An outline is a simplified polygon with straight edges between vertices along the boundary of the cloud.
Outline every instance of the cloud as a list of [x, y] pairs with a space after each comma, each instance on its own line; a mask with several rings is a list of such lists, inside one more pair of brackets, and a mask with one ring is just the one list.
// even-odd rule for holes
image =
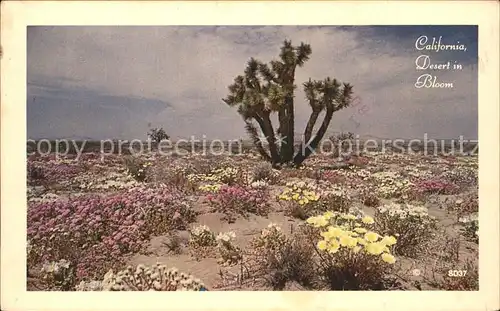
[[[33, 136], [48, 135], [64, 136], [77, 130], [86, 136], [98, 137], [126, 136], [131, 139], [144, 137], [148, 123], [163, 127], [174, 137], [205, 136], [226, 139], [245, 137], [242, 121], [236, 112], [221, 101], [234, 77], [242, 72], [250, 56], [266, 61], [276, 58], [283, 39], [290, 39], [296, 44], [303, 41], [311, 44], [313, 53], [306, 65], [297, 71], [296, 82], [299, 86], [309, 78], [322, 79], [329, 76], [354, 85], [355, 94], [362, 104], [336, 113], [331, 125], [332, 130], [348, 130], [364, 135], [368, 134], [383, 137], [423, 137], [424, 132], [433, 137], [455, 138], [461, 135], [477, 138], [477, 38], [471, 38], [471, 28], [461, 28], [455, 34], [449, 28], [409, 28], [398, 30], [402, 26], [386, 27], [233, 27], [134, 27], [124, 26], [102, 27], [28, 27], [28, 114], [36, 117], [28, 118], [28, 134]], [[465, 67], [460, 71], [442, 71], [436, 73], [440, 81], [452, 81], [455, 87], [451, 89], [415, 89], [414, 84], [420, 73], [415, 70], [415, 59], [421, 52], [415, 50], [414, 45], [419, 33], [434, 36], [443, 35], [443, 41], [454, 43], [457, 39], [468, 44], [469, 52], [441, 52], [430, 55], [433, 61], [459, 60]], [[302, 132], [310, 112], [300, 86], [296, 94], [297, 133]], [[34, 87], [41, 82], [59, 86], [44, 101], [37, 99], [49, 91]], [[65, 122], [50, 122], [65, 116]], [[364, 106], [364, 114], [357, 111]], [[35, 103], [29, 100], [33, 97], [37, 98]]]

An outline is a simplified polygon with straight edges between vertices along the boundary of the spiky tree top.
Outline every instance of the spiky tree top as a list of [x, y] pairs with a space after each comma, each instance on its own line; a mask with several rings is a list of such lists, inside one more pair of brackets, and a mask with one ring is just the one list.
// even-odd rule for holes
[[[301, 67], [305, 64], [312, 52], [310, 45], [302, 43], [298, 46], [292, 46], [291, 41], [284, 41], [278, 60], [274, 60], [267, 64], [252, 58], [248, 62], [243, 75], [238, 75], [229, 87], [229, 95], [222, 100], [231, 107], [235, 107], [246, 123], [246, 128], [261, 155], [275, 165], [292, 162], [299, 166], [316, 147], [324, 135], [331, 120], [331, 114], [349, 105], [353, 88], [347, 84], [341, 84], [335, 79], [326, 78], [320, 81], [310, 80], [303, 85], [312, 113], [304, 133], [305, 139], [303, 143], [308, 144], [310, 151], [298, 152], [294, 155], [294, 109], [295, 73], [296, 67]], [[314, 126], [319, 115], [325, 109], [327, 113], [322, 124], [312, 141], [310, 140]], [[252, 121], [256, 121], [269, 145], [269, 155], [262, 145], [262, 141], [258, 138], [258, 130]], [[279, 126], [276, 133], [270, 119], [271, 113], [278, 113]], [[276, 134], [282, 136], [282, 141], [279, 152], [276, 140]]]

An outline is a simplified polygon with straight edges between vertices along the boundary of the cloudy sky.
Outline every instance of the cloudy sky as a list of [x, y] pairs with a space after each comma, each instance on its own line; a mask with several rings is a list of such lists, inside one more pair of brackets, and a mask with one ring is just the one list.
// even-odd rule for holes
[[[224, 104], [221, 99], [227, 95], [227, 87], [237, 75], [242, 73], [250, 56], [266, 62], [277, 58], [282, 40], [291, 39], [293, 44], [310, 43], [312, 48], [311, 59], [296, 74], [296, 82], [299, 86], [309, 78], [322, 79], [329, 76], [352, 84], [359, 99], [358, 105], [335, 113], [330, 127], [331, 131], [350, 131], [363, 136], [368, 135], [386, 138], [422, 138], [425, 133], [434, 138], [457, 138], [461, 135], [471, 139], [477, 138], [478, 109], [477, 104], [477, 26], [412, 26], [294, 27], [290, 26], [244, 27], [239, 26], [217, 27], [139, 27], [135, 26], [85, 27], [35, 27], [29, 26], [27, 41], [27, 126], [29, 138], [40, 138], [145, 139], [148, 127], [162, 127], [174, 138], [205, 135], [209, 138], [228, 139], [246, 137], [242, 120], [235, 110]], [[462, 70], [425, 71], [437, 77], [437, 81], [454, 83], [454, 88], [415, 88], [415, 81], [424, 72], [416, 70], [415, 59], [422, 54], [429, 55], [432, 63], [458, 62], [464, 66]], [[416, 38], [425, 35], [430, 39], [442, 37], [442, 44], [466, 44], [467, 51], [418, 51], [415, 47]], [[310, 111], [300, 86], [296, 96], [296, 133], [302, 133]], [[358, 111], [362, 106], [365, 114]]]

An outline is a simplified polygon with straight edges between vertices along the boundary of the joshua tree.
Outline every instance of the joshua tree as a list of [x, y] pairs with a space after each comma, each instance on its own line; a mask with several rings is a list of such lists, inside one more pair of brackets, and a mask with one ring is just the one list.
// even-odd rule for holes
[[[302, 67], [309, 58], [312, 52], [310, 45], [302, 43], [298, 46], [292, 46], [291, 41], [284, 40], [278, 60], [274, 60], [267, 64], [252, 58], [248, 62], [243, 75], [238, 75], [229, 87], [229, 95], [222, 100], [231, 107], [237, 107], [238, 112], [243, 118], [246, 124], [246, 129], [260, 154], [276, 167], [282, 164], [294, 164], [298, 167], [316, 149], [328, 129], [333, 113], [348, 106], [351, 102], [352, 86], [346, 83], [342, 84], [335, 79], [327, 78], [318, 81], [309, 79], [303, 85], [307, 100], [312, 110], [311, 114], [304, 133], [304, 139], [296, 153], [294, 149], [294, 109], [295, 73], [296, 67]], [[326, 112], [321, 125], [313, 137], [313, 129], [322, 110]], [[275, 133], [271, 120], [271, 114], [277, 112], [279, 125]], [[262, 140], [258, 137], [264, 137], [268, 144], [269, 153], [265, 150]], [[260, 136], [254, 121], [258, 124], [262, 133]], [[280, 145], [278, 151], [278, 133]]]
[[169, 135], [167, 135], [163, 128], [151, 128], [147, 135], [153, 141], [157, 143], [159, 143], [163, 140], [167, 140], [170, 138]]

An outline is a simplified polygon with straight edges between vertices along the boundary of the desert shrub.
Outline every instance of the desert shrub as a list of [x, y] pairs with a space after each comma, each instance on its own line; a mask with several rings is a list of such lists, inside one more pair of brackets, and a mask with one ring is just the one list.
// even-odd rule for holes
[[354, 167], [361, 168], [366, 168], [370, 162], [369, 158], [368, 157], [358, 156], [352, 156], [348, 161], [348, 163]]
[[134, 157], [128, 157], [124, 158], [124, 163], [128, 173], [136, 180], [140, 182], [144, 181], [146, 179], [147, 175], [147, 170], [151, 163], [142, 161], [138, 158]]
[[478, 182], [478, 171], [477, 167], [465, 166], [457, 166], [452, 169], [445, 171], [441, 176], [449, 183], [457, 186], [463, 189], [467, 188], [471, 186], [477, 186]]
[[190, 248], [190, 252], [191, 256], [198, 260], [212, 255], [214, 251], [214, 247], [216, 246], [216, 239], [215, 234], [211, 231], [209, 227], [205, 225], [198, 225], [193, 228], [189, 231], [190, 235], [188, 244]]
[[255, 181], [250, 184], [250, 187], [254, 189], [267, 189], [269, 185], [268, 182], [261, 180], [257, 180], [259, 181]]
[[175, 167], [161, 168], [150, 168], [150, 171], [148, 173], [147, 180], [155, 181], [156, 182], [160, 182], [170, 187], [180, 190], [194, 192], [198, 186], [187, 177], [192, 173], [192, 169], [188, 167], [184, 167], [174, 166]]
[[183, 241], [179, 234], [175, 231], [172, 231], [167, 234], [168, 239], [164, 244], [167, 248], [167, 252], [170, 252], [177, 255], [181, 254], [182, 252]]
[[32, 163], [28, 162], [27, 171], [27, 176], [28, 182], [32, 182], [41, 180], [45, 179], [45, 176], [43, 168], [39, 166], [31, 164]]
[[312, 179], [316, 179], [321, 176], [319, 175], [321, 174], [318, 170], [311, 167], [305, 166], [301, 166], [298, 168], [290, 168], [286, 167], [280, 170], [280, 180], [282, 184], [287, 180], [296, 178], [301, 179], [308, 178]]
[[420, 206], [415, 206], [407, 204], [398, 204], [393, 203], [381, 206], [377, 208], [375, 216], [377, 220], [376, 226], [377, 230], [384, 234], [398, 236], [398, 243], [394, 250], [395, 254], [411, 257], [417, 256], [420, 252], [434, 236], [437, 223], [436, 219], [428, 214], [427, 208]]
[[380, 200], [378, 196], [373, 192], [369, 190], [371, 189], [366, 189], [360, 192], [360, 199], [362, 203], [366, 206], [371, 207], [378, 207], [380, 204]]
[[478, 214], [474, 213], [467, 216], [462, 217], [458, 220], [464, 226], [461, 228], [461, 232], [465, 237], [474, 242], [477, 243], [479, 242], [479, 227]]
[[330, 182], [333, 184], [338, 184], [336, 185], [345, 184], [347, 181], [347, 177], [343, 175], [340, 171], [332, 170], [326, 170], [322, 172], [322, 179]]
[[233, 243], [236, 236], [234, 232], [230, 231], [232, 232], [219, 233], [216, 238], [217, 245], [217, 249], [219, 253], [220, 258], [219, 259], [219, 264], [226, 265], [230, 266], [238, 263], [242, 258], [241, 249]]
[[215, 246], [215, 242], [216, 242], [214, 233], [212, 232], [208, 226], [204, 225], [199, 225], [190, 230], [190, 234], [189, 245], [195, 248], [202, 247], [206, 247]]
[[249, 213], [260, 215], [267, 215], [270, 208], [268, 201], [268, 192], [263, 190], [254, 189], [241, 186], [224, 186], [216, 193], [207, 195], [206, 198], [208, 202], [212, 207], [214, 211], [220, 212], [224, 213], [227, 220], [234, 221], [235, 215], [239, 214], [245, 216]]
[[383, 282], [396, 260], [391, 253], [391, 247], [397, 243], [395, 236], [382, 236], [374, 231], [374, 219], [369, 216], [365, 216], [333, 212], [327, 212], [321, 215], [308, 218], [307, 223], [318, 230], [316, 248], [319, 259], [319, 265], [318, 274], [330, 290], [354, 290], [383, 289]]
[[107, 196], [83, 196], [64, 201], [59, 201], [36, 204], [29, 204], [28, 209], [28, 238], [32, 247], [27, 261], [31, 267], [41, 262], [58, 260], [64, 258], [74, 265], [78, 281], [102, 276], [104, 272], [123, 263], [124, 256], [133, 253], [140, 251], [151, 236], [164, 234], [174, 229], [185, 229], [188, 223], [194, 221], [196, 215], [184, 198], [183, 193], [178, 193], [166, 188], [137, 188], [129, 191]]
[[448, 206], [448, 210], [451, 211], [456, 212], [459, 217], [468, 215], [473, 213], [477, 213], [479, 209], [478, 198], [478, 197], [477, 193], [474, 193], [458, 199], [454, 202], [455, 203]]
[[336, 157], [340, 155], [347, 154], [351, 153], [353, 150], [353, 146], [354, 134], [351, 132], [342, 132], [335, 135], [330, 136], [329, 139], [333, 146], [334, 150], [333, 155]]
[[43, 277], [44, 282], [46, 282], [48, 288], [53, 289], [60, 291], [68, 291], [74, 288], [76, 280], [75, 270], [72, 264], [68, 260], [62, 259], [56, 262], [52, 261], [53, 262], [44, 263], [41, 270]]
[[[444, 274], [442, 281], [435, 286], [442, 290], [455, 291], [475, 291], [479, 290], [479, 280], [478, 265], [477, 260], [475, 261], [469, 259], [465, 263], [459, 264], [450, 265], [443, 270], [442, 268], [440, 272]], [[456, 273], [460, 274], [461, 276], [453, 275]]]
[[319, 212], [332, 211], [347, 213], [350, 209], [352, 203], [352, 199], [345, 189], [337, 186], [333, 186], [329, 189], [320, 191], [320, 199], [312, 203], [312, 210]]
[[276, 171], [272, 166], [272, 164], [267, 162], [263, 162], [255, 166], [252, 173], [252, 180], [253, 182], [258, 181], [265, 181], [272, 184], [276, 182], [278, 177], [278, 173]]
[[79, 291], [147, 291], [151, 290], [158, 291], [175, 291], [180, 290], [199, 291], [205, 288], [201, 280], [195, 278], [191, 275], [181, 272], [175, 268], [167, 269], [166, 265], [158, 264], [149, 267], [139, 264], [135, 269], [131, 266], [128, 267], [115, 273], [111, 270], [106, 273], [102, 281], [82, 282], [75, 288]]
[[306, 287], [312, 287], [315, 277], [315, 272], [313, 259], [314, 249], [301, 233], [297, 233], [290, 237], [286, 236], [280, 227], [275, 224], [271, 223], [268, 227], [262, 230], [259, 236], [255, 237], [250, 243], [249, 250], [247, 256], [250, 266], [250, 272], [253, 277], [264, 280], [265, 284], [276, 290], [283, 290], [288, 282], [296, 282]]
[[403, 178], [398, 174], [394, 172], [380, 172], [372, 174], [370, 178], [376, 187], [376, 193], [379, 197], [388, 199], [393, 198], [399, 198], [403, 197], [409, 193], [412, 189], [413, 185], [409, 180]]
[[424, 275], [424, 280], [430, 285], [441, 290], [462, 291], [477, 291], [479, 288], [478, 261], [478, 257], [464, 259], [460, 257], [460, 243], [458, 238], [447, 238], [438, 255], [434, 264], [431, 264]]

